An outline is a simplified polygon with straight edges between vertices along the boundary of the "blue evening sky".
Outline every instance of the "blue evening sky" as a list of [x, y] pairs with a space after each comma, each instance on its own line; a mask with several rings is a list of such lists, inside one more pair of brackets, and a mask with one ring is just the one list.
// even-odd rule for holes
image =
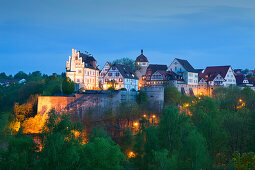
[[93, 54], [101, 68], [106, 61], [111, 61], [118, 58], [127, 57], [134, 59], [140, 54], [140, 49], [144, 49], [144, 53], [148, 58], [150, 63], [165, 64], [169, 65], [175, 57], [178, 58], [186, 59], [196, 68], [205, 68], [206, 66], [221, 65], [231, 65], [235, 68], [255, 68], [255, 0], [0, 0], [0, 72], [6, 72], [9, 74], [13, 74], [21, 70], [26, 72], [30, 72], [38, 70], [44, 73], [50, 74], [55, 72], [60, 73], [65, 71], [65, 65], [73, 47], [81, 51], [88, 51]]

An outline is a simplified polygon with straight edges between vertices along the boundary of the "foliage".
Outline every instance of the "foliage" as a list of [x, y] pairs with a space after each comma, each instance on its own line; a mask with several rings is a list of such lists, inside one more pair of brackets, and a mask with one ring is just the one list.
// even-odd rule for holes
[[148, 103], [148, 97], [147, 93], [143, 91], [139, 91], [139, 93], [137, 97], [137, 102], [142, 108], [146, 108]]
[[69, 95], [67, 94], [71, 94], [75, 91], [75, 87], [74, 83], [70, 78], [66, 77], [63, 81], [62, 83], [62, 87], [63, 93]]
[[168, 105], [175, 104], [175, 105], [181, 102], [181, 99], [182, 95], [178, 90], [176, 87], [174, 87], [168, 86], [170, 87], [166, 87], [164, 91], [164, 101], [166, 105]]
[[122, 165], [121, 165], [124, 161], [125, 160], [125, 156], [121, 152], [119, 146], [113, 143], [110, 138], [96, 137], [93, 141], [88, 143], [83, 149], [81, 156], [82, 160], [81, 159], [82, 165], [80, 165], [84, 168], [93, 170], [94, 169], [103, 169], [107, 170], [116, 169], [116, 170], [120, 169], [124, 169]]
[[20, 132], [16, 135], [10, 136], [8, 140], [8, 148], [6, 149], [2, 149], [0, 152], [0, 168], [3, 169], [33, 169], [35, 161], [36, 155], [36, 146], [34, 142], [31, 137], [25, 135]]
[[28, 75], [22, 71], [19, 71], [18, 73], [14, 75], [14, 78], [17, 79], [27, 79]]
[[26, 119], [34, 116], [37, 112], [37, 103], [38, 97], [37, 95], [33, 95], [28, 99], [27, 103], [25, 103], [21, 105], [20, 105], [17, 103], [15, 103], [14, 108], [14, 113], [16, 117], [19, 122], [23, 122]]
[[134, 71], [136, 67], [135, 62], [135, 61], [129, 58], [126, 57], [124, 58], [114, 60], [111, 64], [120, 64], [125, 65], [129, 67]]
[[245, 153], [241, 154], [237, 152], [234, 152], [233, 157], [234, 164], [236, 169], [238, 170], [255, 169], [255, 154], [253, 152]]

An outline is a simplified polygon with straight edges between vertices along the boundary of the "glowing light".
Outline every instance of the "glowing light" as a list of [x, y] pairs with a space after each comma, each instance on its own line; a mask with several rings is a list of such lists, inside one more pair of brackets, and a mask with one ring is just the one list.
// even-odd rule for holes
[[239, 98], [239, 102], [242, 102], [244, 100], [240, 99]]
[[139, 125], [137, 121], [136, 123], [135, 121], [134, 126], [138, 126]]
[[189, 107], [189, 104], [186, 104], [183, 106], [188, 107]]
[[128, 154], [128, 158], [134, 158], [136, 156], [134, 152], [130, 151]]
[[157, 116], [154, 115], [151, 117], [155, 118]]
[[147, 115], [145, 114], [143, 115], [144, 119]]
[[103, 87], [103, 89], [107, 89], [107, 84], [104, 84]]

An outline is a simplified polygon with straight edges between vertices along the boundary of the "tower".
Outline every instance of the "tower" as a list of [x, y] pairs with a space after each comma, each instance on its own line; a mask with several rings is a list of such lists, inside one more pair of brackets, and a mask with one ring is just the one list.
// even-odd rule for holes
[[143, 55], [143, 49], [141, 49], [141, 54], [136, 58], [135, 62], [136, 66], [136, 70], [135, 73], [136, 75], [139, 79], [139, 89], [144, 86], [145, 81], [144, 77], [145, 78], [146, 71], [149, 65], [149, 62], [146, 56]]

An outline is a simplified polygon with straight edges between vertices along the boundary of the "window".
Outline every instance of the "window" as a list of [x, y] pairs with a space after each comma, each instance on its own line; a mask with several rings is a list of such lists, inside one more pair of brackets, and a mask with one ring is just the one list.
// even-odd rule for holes
[[120, 74], [118, 73], [116, 73], [117, 78]]
[[112, 76], [112, 73], [108, 73], [108, 76]]
[[77, 79], [77, 82], [80, 82], [80, 79]]
[[124, 80], [120, 79], [119, 78], [119, 82], [122, 82]]
[[81, 75], [82, 71], [81, 70], [78, 71]]

